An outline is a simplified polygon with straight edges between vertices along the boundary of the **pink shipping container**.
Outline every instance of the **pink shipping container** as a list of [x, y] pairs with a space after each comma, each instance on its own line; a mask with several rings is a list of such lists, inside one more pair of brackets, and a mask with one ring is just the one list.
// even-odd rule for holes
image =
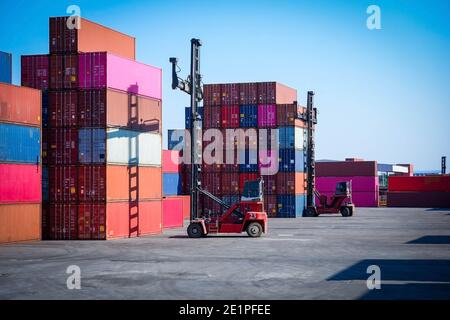
[[0, 204], [19, 203], [41, 203], [41, 165], [30, 165], [8, 164], [0, 164]]
[[184, 220], [183, 213], [183, 199], [177, 197], [175, 198], [167, 198], [163, 199], [162, 203], [163, 211], [163, 228], [178, 228], [183, 227]]
[[260, 104], [262, 105], [258, 105], [258, 127], [261, 128], [275, 128], [277, 125], [277, 106], [274, 104]]
[[[356, 207], [378, 207], [379, 205], [379, 196], [378, 192], [357, 192], [353, 191], [352, 194], [352, 201]], [[319, 192], [323, 195], [330, 197], [334, 195], [334, 192]]]
[[357, 176], [353, 177], [316, 177], [316, 187], [319, 192], [335, 192], [337, 183], [341, 182], [350, 181], [352, 182], [352, 190], [355, 192], [378, 192], [379, 188], [379, 182], [378, 177], [364, 176]]
[[49, 90], [49, 55], [33, 55], [29, 56], [21, 56], [21, 82], [22, 86], [33, 88], [41, 90]]
[[164, 150], [163, 151], [162, 167], [163, 173], [180, 173], [181, 171], [181, 164], [180, 151]]
[[162, 96], [162, 70], [158, 68], [140, 63], [104, 52], [97, 52], [95, 53], [83, 53], [79, 54], [79, 86], [83, 89], [96, 89], [111, 88], [131, 93], [145, 96], [161, 100]]

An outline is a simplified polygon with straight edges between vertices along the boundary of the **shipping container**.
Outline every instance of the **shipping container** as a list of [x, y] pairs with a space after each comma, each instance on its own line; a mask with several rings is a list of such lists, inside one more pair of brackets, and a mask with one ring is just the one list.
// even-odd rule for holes
[[328, 176], [332, 177], [361, 176], [377, 176], [377, 162], [375, 161], [335, 161], [331, 162], [316, 162], [316, 177], [324, 177]]
[[306, 142], [305, 138], [306, 134], [306, 130], [302, 128], [296, 127], [279, 127], [279, 148], [287, 148], [304, 149]]
[[264, 194], [267, 195], [276, 195], [278, 191], [277, 184], [277, 177], [281, 174], [279, 173], [275, 175], [264, 175], [262, 176], [264, 183]]
[[104, 52], [93, 52], [89, 53], [83, 53], [79, 54], [79, 84], [81, 89], [101, 89], [110, 88], [126, 92], [130, 94], [135, 94], [161, 100], [162, 96], [162, 70], [158, 68], [140, 63]]
[[450, 175], [423, 176], [410, 177], [406, 176], [394, 176], [390, 175], [388, 179], [388, 190], [391, 192], [401, 191], [408, 192], [450, 192]]
[[206, 84], [203, 89], [204, 91], [204, 105], [207, 106], [220, 106], [222, 103], [222, 91], [221, 93], [222, 86], [219, 84]]
[[258, 127], [258, 106], [256, 105], [241, 105], [240, 108], [240, 127], [247, 128], [251, 127], [256, 128]]
[[78, 172], [76, 166], [48, 166], [49, 184], [49, 202], [73, 203], [78, 200], [77, 182]]
[[78, 93], [75, 91], [53, 91], [49, 93], [49, 125], [54, 128], [58, 127], [62, 127], [66, 128], [71, 127], [78, 127], [78, 117], [79, 113], [78, 106]]
[[203, 110], [203, 129], [217, 128], [221, 128], [222, 124], [222, 108], [219, 106], [205, 106]]
[[181, 172], [181, 161], [180, 152], [178, 151], [163, 150], [163, 158], [162, 163], [163, 173], [176, 173], [180, 174]]
[[265, 82], [263, 83], [258, 83], [258, 104], [292, 104], [297, 101], [297, 90], [288, 87], [282, 84], [274, 82]]
[[7, 243], [25, 241], [37, 241], [41, 240], [41, 204], [4, 204], [0, 205], [0, 243]]
[[184, 222], [183, 209], [183, 200], [180, 198], [174, 197], [176, 198], [165, 198], [162, 200], [163, 214], [163, 228], [167, 229], [168, 228], [179, 228], [183, 227]]
[[305, 207], [306, 199], [305, 195], [277, 195], [278, 208], [277, 217], [280, 218], [297, 218], [303, 216], [303, 211]]
[[214, 173], [202, 173], [201, 176], [201, 184], [203, 189], [217, 196], [219, 196], [223, 193], [222, 186], [222, 176]]
[[12, 82], [12, 54], [0, 51], [0, 83], [6, 83], [11, 84]]
[[43, 130], [43, 144], [42, 151], [43, 163], [53, 165], [72, 164], [76, 164], [78, 161], [78, 130], [74, 128], [53, 128]]
[[221, 87], [221, 104], [222, 106], [229, 105], [238, 105], [240, 102], [240, 85], [235, 83], [231, 83], [227, 84], [222, 84]]
[[79, 105], [78, 119], [79, 126], [86, 127], [114, 127], [130, 129], [140, 131], [158, 133], [162, 133], [162, 104], [160, 100], [145, 97], [110, 89], [101, 89], [97, 90], [81, 90], [78, 95]]
[[221, 107], [222, 117], [222, 122], [221, 127], [224, 128], [238, 128], [240, 124], [240, 110], [239, 105], [230, 105], [228, 106], [223, 106]]
[[46, 91], [42, 91], [42, 126], [43, 128], [47, 128], [49, 124], [49, 93]]
[[77, 206], [78, 220], [77, 232], [78, 240], [105, 240], [107, 231], [106, 227], [107, 205], [103, 204], [88, 204], [84, 203]]
[[178, 173], [163, 173], [163, 194], [164, 196], [168, 196], [181, 195], [182, 193], [182, 186], [181, 175]]
[[267, 151], [261, 151], [259, 152], [258, 163], [258, 168], [260, 173], [264, 176], [269, 175], [273, 175], [277, 174], [280, 170], [279, 165], [279, 154], [278, 150], [271, 150]]
[[240, 86], [240, 103], [238, 104], [245, 105], [253, 105], [258, 103], [258, 84], [256, 83], [241, 83]]
[[0, 83], [0, 122], [5, 122], [17, 124], [22, 124], [40, 127], [41, 125], [41, 91], [25, 87], [21, 87]]
[[101, 163], [116, 164], [126, 164], [144, 166], [161, 166], [162, 150], [162, 140], [160, 135], [151, 133], [111, 128], [106, 129], [100, 128], [79, 129], [79, 161], [83, 164]]
[[191, 219], [190, 218], [190, 196], [177, 196], [182, 199], [183, 203], [183, 216], [185, 220]]
[[283, 173], [278, 173], [277, 178], [277, 190], [278, 194], [288, 195], [303, 194], [305, 193], [305, 187], [306, 183], [305, 178], [305, 174], [300, 172], [291, 173], [281, 172]]
[[135, 58], [135, 38], [116, 31], [96, 23], [90, 21], [83, 18], [79, 18], [79, 28], [69, 28], [68, 25], [73, 26], [75, 21], [68, 21], [68, 17], [51, 17], [49, 21], [50, 37], [49, 49], [51, 54], [60, 53], [67, 53], [90, 52], [105, 51], [134, 60]]
[[50, 83], [49, 88], [53, 90], [66, 89], [77, 89], [79, 85], [78, 84], [79, 77], [78, 54], [73, 54], [71, 55], [51, 55], [49, 60], [50, 70]]
[[353, 177], [316, 177], [316, 187], [319, 192], [334, 192], [336, 189], [336, 185], [341, 182], [351, 182], [352, 191], [357, 192], [378, 192], [379, 188], [379, 181], [378, 176], [355, 176]]
[[43, 209], [43, 215], [45, 215], [44, 219], [45, 223], [43, 226], [45, 229], [45, 236], [44, 240], [74, 240], [78, 239], [78, 208], [76, 204], [46, 204]]
[[268, 216], [268, 217], [273, 218], [277, 216], [278, 211], [278, 207], [277, 196], [275, 195], [264, 195], [264, 204], [265, 208], [264, 208]]
[[258, 154], [257, 150], [247, 149], [243, 150], [239, 150], [239, 172], [243, 173], [258, 172], [259, 167], [258, 164]]
[[280, 172], [305, 172], [305, 155], [303, 150], [291, 149], [280, 149], [279, 152], [280, 157], [279, 160], [279, 168]]
[[5, 163], [23, 163], [36, 164], [40, 163], [41, 145], [41, 132], [40, 128], [28, 126], [4, 123], [0, 123], [0, 162]]
[[240, 177], [238, 172], [225, 172], [221, 174], [221, 175], [223, 194], [229, 195], [232, 196], [239, 195], [240, 193], [239, 177]]
[[277, 125], [277, 106], [274, 104], [262, 104], [258, 105], [258, 127], [261, 128], [275, 128]]
[[298, 106], [295, 104], [279, 104], [281, 105], [277, 105], [277, 125], [280, 127], [290, 126], [294, 126], [295, 125], [295, 121], [298, 116]]
[[49, 55], [31, 55], [27, 56], [21, 56], [21, 86], [42, 90], [48, 90], [50, 82], [49, 67]]
[[419, 192], [397, 192], [389, 191], [387, 194], [387, 207], [407, 207], [440, 208], [450, 208], [450, 192], [435, 191]]
[[46, 166], [42, 166], [42, 201], [44, 202], [48, 202], [49, 200], [49, 176], [48, 167]]
[[5, 164], [0, 164], [0, 204], [17, 203], [41, 203], [41, 177], [42, 171], [40, 165]]

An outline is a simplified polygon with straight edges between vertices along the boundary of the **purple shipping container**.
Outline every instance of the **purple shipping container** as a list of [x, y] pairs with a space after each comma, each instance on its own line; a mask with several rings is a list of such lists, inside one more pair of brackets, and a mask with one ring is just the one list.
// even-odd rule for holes
[[32, 55], [30, 56], [21, 56], [21, 82], [22, 86], [28, 87], [41, 90], [49, 90], [49, 55]]
[[354, 177], [316, 177], [316, 187], [319, 192], [335, 192], [337, 183], [341, 182], [352, 181], [352, 188], [353, 192], [378, 192], [379, 186], [378, 177], [364, 176], [358, 176]]
[[273, 128], [277, 126], [277, 112], [276, 108], [277, 108], [275, 104], [262, 104], [258, 105], [258, 127], [261, 128]]
[[81, 89], [93, 89], [112, 88], [134, 94], [137, 94], [161, 100], [162, 96], [162, 70], [158, 68], [140, 63], [104, 52], [97, 52], [95, 53], [85, 53], [79, 54], [79, 84]]

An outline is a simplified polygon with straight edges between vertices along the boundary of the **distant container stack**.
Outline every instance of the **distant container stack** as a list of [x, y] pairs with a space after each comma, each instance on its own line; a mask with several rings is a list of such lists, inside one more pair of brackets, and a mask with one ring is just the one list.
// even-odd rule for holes
[[346, 161], [329, 161], [316, 163], [316, 188], [322, 195], [330, 196], [334, 195], [337, 183], [346, 181], [351, 182], [352, 188], [352, 200], [356, 207], [379, 207], [379, 181], [376, 161], [364, 161], [361, 159], [346, 159]]
[[[223, 134], [224, 142], [222, 163], [202, 163], [202, 187], [219, 197], [228, 204], [236, 203], [242, 194], [245, 181], [264, 178], [265, 209], [270, 217], [291, 218], [302, 217], [305, 204], [305, 178], [306, 124], [299, 116], [305, 112], [305, 108], [297, 105], [297, 91], [276, 82], [258, 83], [212, 84], [204, 85], [204, 105], [200, 112], [204, 134], [209, 129], [217, 129]], [[221, 214], [222, 210], [215, 202], [201, 196], [201, 210], [205, 213]], [[248, 133], [252, 131], [256, 132], [255, 139], [246, 138], [244, 145], [239, 145], [239, 138], [234, 138], [230, 135], [238, 129]], [[169, 149], [184, 141], [184, 134], [180, 131], [169, 131]], [[190, 165], [183, 165], [183, 192], [188, 195], [190, 186]], [[186, 108], [186, 129], [190, 128], [190, 109]], [[203, 142], [203, 151], [210, 144]]]
[[0, 51], [0, 83], [3, 83], [12, 84], [12, 55], [9, 53], [4, 52]]
[[450, 175], [435, 175], [431, 176], [389, 176], [387, 203], [388, 207], [414, 207], [437, 208], [450, 208]]
[[41, 158], [41, 92], [37, 90], [0, 83], [0, 183], [0, 243], [35, 240], [41, 240], [41, 177], [42, 173]]
[[43, 192], [43, 235], [45, 239], [58, 240], [101, 240], [161, 233], [162, 229], [162, 148], [161, 126], [162, 110], [162, 70], [135, 61], [135, 39], [131, 37], [81, 18], [81, 29], [67, 27], [67, 17], [50, 18], [50, 55], [22, 56], [22, 85], [43, 90]]
[[182, 227], [185, 219], [189, 219], [190, 215], [190, 195], [182, 195], [182, 189], [181, 162], [180, 151], [163, 150], [163, 155], [163, 229]]

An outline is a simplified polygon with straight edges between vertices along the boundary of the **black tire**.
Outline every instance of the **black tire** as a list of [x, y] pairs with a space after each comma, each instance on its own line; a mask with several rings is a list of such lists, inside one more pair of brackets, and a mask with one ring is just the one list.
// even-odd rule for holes
[[200, 238], [204, 236], [204, 234], [202, 226], [200, 223], [191, 223], [188, 228], [187, 231], [189, 238]]
[[307, 217], [316, 217], [319, 215], [317, 215], [315, 210], [313, 209], [315, 208], [306, 208], [304, 212], [304, 216]]
[[351, 210], [349, 209], [351, 208], [346, 207], [342, 207], [340, 210], [342, 216], [345, 217], [350, 217], [352, 214]]
[[263, 230], [263, 229], [260, 223], [256, 222], [252, 222], [254, 223], [250, 223], [247, 227], [247, 230], [246, 230], [249, 237], [256, 238], [257, 238], [261, 237]]

